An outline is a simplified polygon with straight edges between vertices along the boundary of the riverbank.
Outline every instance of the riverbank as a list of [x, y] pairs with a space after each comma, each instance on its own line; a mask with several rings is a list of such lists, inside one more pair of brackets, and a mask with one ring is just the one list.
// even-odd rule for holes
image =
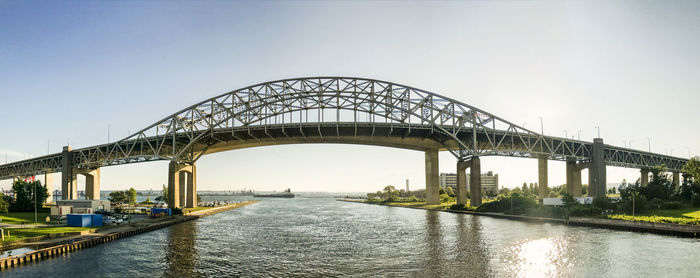
[[493, 217], [521, 221], [547, 223], [552, 223], [566, 225], [591, 227], [621, 230], [641, 232], [688, 237], [700, 237], [700, 225], [687, 225], [668, 223], [659, 223], [639, 221], [633, 221], [613, 219], [590, 218], [584, 217], [571, 217], [568, 219], [563, 219], [504, 214], [505, 213], [484, 212], [453, 210], [440, 205], [428, 206], [422, 206], [418, 203], [411, 205], [398, 205], [386, 204], [368, 203], [363, 200], [345, 199], [336, 199], [339, 201], [375, 205], [417, 209], [449, 212]]
[[16, 255], [0, 258], [0, 270], [21, 265], [29, 262], [33, 262], [101, 244], [113, 241], [118, 239], [135, 235], [159, 229], [187, 221], [193, 220], [210, 215], [234, 209], [259, 202], [258, 200], [252, 200], [228, 205], [194, 212], [183, 215], [178, 215], [160, 218], [150, 219], [146, 221], [124, 225], [107, 227], [93, 230], [83, 231], [76, 235], [54, 238], [47, 238], [33, 239], [23, 245], [12, 246], [15, 248], [21, 248], [29, 245], [36, 246], [36, 250]]

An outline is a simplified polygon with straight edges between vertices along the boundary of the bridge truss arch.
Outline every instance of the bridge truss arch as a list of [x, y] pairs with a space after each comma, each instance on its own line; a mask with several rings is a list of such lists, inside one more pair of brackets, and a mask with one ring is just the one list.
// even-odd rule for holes
[[[477, 156], [495, 155], [545, 158], [557, 160], [575, 160], [586, 162], [592, 160], [592, 142], [543, 135], [514, 124], [495, 115], [462, 102], [427, 91], [404, 85], [372, 79], [349, 77], [307, 77], [264, 82], [212, 97], [181, 110], [119, 141], [73, 150], [70, 164], [77, 168], [97, 168], [106, 166], [162, 160], [167, 160], [192, 164], [205, 154], [234, 148], [285, 143], [272, 140], [288, 138], [287, 143], [340, 143], [344, 142], [382, 145], [418, 149], [422, 147], [418, 139], [431, 143], [424, 146], [448, 151], [461, 161]], [[678, 170], [688, 160], [641, 151], [605, 145], [604, 157], [607, 165], [637, 168], [647, 168], [664, 163], [669, 170]], [[58, 153], [0, 166], [0, 178], [62, 171], [62, 154]], [[379, 128], [385, 131], [384, 137], [399, 137], [392, 141], [373, 137]], [[365, 132], [366, 138], [359, 140], [344, 140], [357, 137], [359, 133]]]

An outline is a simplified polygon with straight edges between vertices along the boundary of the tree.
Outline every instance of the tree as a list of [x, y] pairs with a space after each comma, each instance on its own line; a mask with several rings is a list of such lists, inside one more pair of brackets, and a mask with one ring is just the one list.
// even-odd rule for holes
[[127, 194], [123, 191], [114, 191], [109, 193], [108, 198], [112, 203], [124, 203], [128, 202], [128, 198]]
[[147, 197], [146, 201], [143, 203], [150, 204], [152, 203], [150, 197]]
[[563, 203], [563, 206], [568, 209], [574, 206], [579, 204], [577, 200], [570, 194], [566, 193], [563, 193], [561, 199]]
[[387, 202], [392, 202], [396, 200], [398, 198], [399, 194], [398, 190], [396, 190], [394, 186], [390, 185], [389, 185], [385, 187], [383, 192], [381, 192], [383, 198], [382, 199]]
[[451, 188], [453, 187], [447, 187], [445, 190], [446, 194], [450, 197], [455, 197], [455, 193], [453, 189]]
[[682, 172], [689, 174], [693, 179], [696, 183], [700, 182], [700, 157], [695, 157], [691, 158], [682, 168]]
[[9, 209], [9, 204], [3, 199], [5, 198], [0, 198], [0, 213], [8, 213]]
[[663, 164], [660, 166], [655, 167], [650, 170], [652, 174], [652, 178], [646, 187], [642, 187], [639, 192], [648, 200], [658, 199], [663, 200], [669, 200], [674, 191], [674, 187], [672, 183], [666, 174], [666, 168]]
[[36, 207], [41, 208], [41, 204], [48, 196], [48, 191], [45, 185], [42, 185], [40, 181], [27, 182], [19, 180], [13, 184], [12, 189], [15, 196], [14, 200], [9, 204], [9, 211], [18, 212], [25, 212], [34, 211], [35, 207], [35, 200], [36, 202]]
[[[162, 188], [161, 195], [155, 198], [157, 199], [154, 199], [158, 202], [163, 202], [167, 203], [168, 201], [168, 188], [163, 184]], [[371, 192], [370, 194], [372, 194]]]
[[137, 193], [135, 189], [134, 188], [130, 188], [126, 193], [127, 195], [128, 201], [131, 205], [132, 204], [136, 203], [137, 198]]

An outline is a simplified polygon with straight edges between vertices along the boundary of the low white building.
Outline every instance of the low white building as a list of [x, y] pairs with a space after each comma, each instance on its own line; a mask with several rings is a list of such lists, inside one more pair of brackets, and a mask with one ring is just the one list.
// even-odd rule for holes
[[101, 210], [108, 211], [111, 209], [110, 205], [110, 201], [106, 200], [58, 200], [55, 205], [51, 205], [51, 216], [62, 216], [73, 213], [86, 213], [91, 214]]

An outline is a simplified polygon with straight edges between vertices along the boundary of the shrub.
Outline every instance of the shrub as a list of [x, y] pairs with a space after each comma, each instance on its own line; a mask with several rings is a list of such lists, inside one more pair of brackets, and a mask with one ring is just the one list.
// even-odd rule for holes
[[454, 200], [455, 199], [446, 194], [441, 194], [440, 197], [440, 202], [442, 203], [446, 203], [450, 202]]
[[658, 198], [654, 198], [649, 202], [652, 209], [660, 209], [664, 205], [664, 201]]
[[681, 203], [678, 201], [669, 201], [664, 203], [663, 207], [667, 209], [679, 209], [681, 207]]
[[449, 207], [450, 210], [467, 211], [474, 211], [475, 209], [475, 207], [471, 207], [466, 205], [460, 205], [456, 204]]
[[614, 204], [613, 204], [611, 199], [607, 197], [597, 197], [593, 199], [592, 206], [605, 210], [614, 208]]
[[500, 197], [498, 200], [490, 202], [483, 203], [477, 207], [475, 211], [480, 212], [501, 212], [505, 210], [502, 206], [500, 201]]

